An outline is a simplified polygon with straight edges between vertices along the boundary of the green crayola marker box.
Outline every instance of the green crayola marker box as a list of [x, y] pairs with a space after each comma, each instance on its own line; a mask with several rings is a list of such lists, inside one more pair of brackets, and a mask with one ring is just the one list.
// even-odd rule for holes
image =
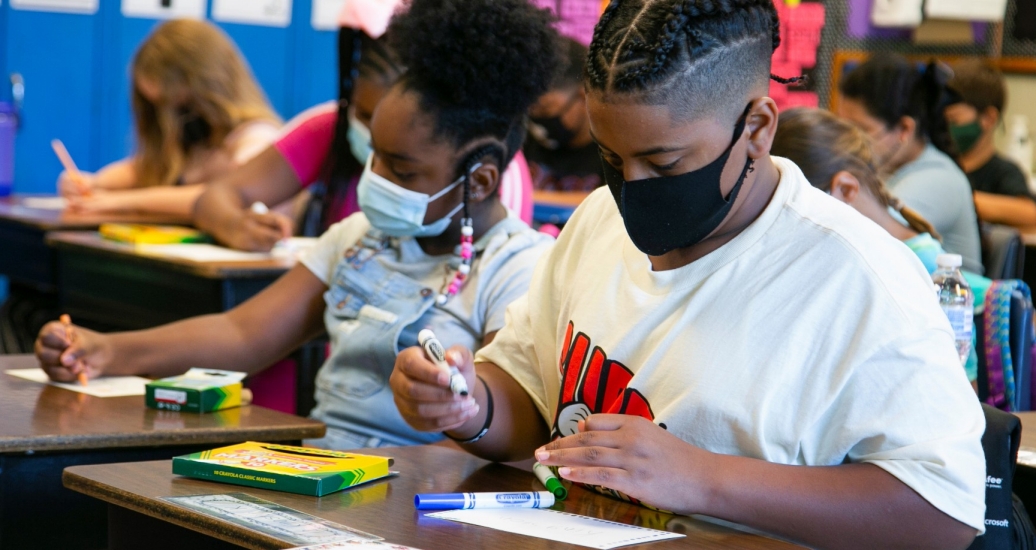
[[164, 410], [203, 413], [241, 406], [243, 393], [248, 394], [248, 390], [243, 390], [242, 381], [246, 375], [239, 372], [192, 368], [184, 375], [157, 380], [147, 384], [145, 398], [147, 407]]
[[238, 485], [289, 492], [319, 497], [344, 489], [386, 477], [390, 474], [391, 458], [309, 448], [250, 442], [173, 458], [173, 474]]

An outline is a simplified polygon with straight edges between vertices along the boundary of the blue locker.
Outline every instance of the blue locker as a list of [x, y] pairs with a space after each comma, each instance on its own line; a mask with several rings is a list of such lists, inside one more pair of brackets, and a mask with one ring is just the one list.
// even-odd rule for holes
[[319, 31], [313, 28], [311, 21], [312, 2], [304, 0], [296, 0], [294, 4], [294, 14], [292, 26], [295, 33], [294, 64], [294, 102], [292, 106], [292, 116], [314, 105], [337, 98], [337, 31]]
[[[54, 192], [57, 177], [62, 168], [49, 147], [53, 138], [61, 138], [76, 162], [85, 169], [95, 169], [98, 163], [99, 149], [93, 135], [99, 105], [95, 81], [102, 21], [100, 15], [89, 15], [12, 10], [5, 2], [4, 8], [6, 19], [2, 38], [5, 69], [3, 87], [9, 87], [7, 74], [17, 72], [25, 78], [25, 95], [22, 125], [16, 140], [15, 175], [15, 192], [22, 193]], [[3, 93], [9, 98], [9, 89]]]
[[258, 82], [265, 92], [270, 103], [281, 117], [285, 118], [291, 115], [292, 79], [292, 52], [293, 38], [290, 27], [284, 28], [217, 22], [220, 27], [231, 37], [248, 62]]
[[151, 19], [122, 17], [120, 8], [116, 5], [112, 13], [106, 14], [111, 22], [103, 36], [104, 49], [108, 53], [104, 57], [103, 65], [97, 76], [97, 86], [102, 91], [103, 101], [99, 123], [100, 165], [104, 165], [126, 157], [132, 154], [134, 147], [132, 111], [130, 104], [131, 81], [130, 76], [130, 66], [135, 53], [140, 44], [161, 21]]

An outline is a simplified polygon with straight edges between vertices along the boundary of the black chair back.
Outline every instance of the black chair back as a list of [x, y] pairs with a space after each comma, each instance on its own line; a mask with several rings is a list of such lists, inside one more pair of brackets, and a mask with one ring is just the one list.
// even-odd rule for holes
[[1020, 233], [1012, 227], [996, 224], [989, 224], [984, 223], [981, 228], [983, 261], [986, 276], [992, 279], [1022, 279], [1024, 271], [1024, 261], [1025, 247]]

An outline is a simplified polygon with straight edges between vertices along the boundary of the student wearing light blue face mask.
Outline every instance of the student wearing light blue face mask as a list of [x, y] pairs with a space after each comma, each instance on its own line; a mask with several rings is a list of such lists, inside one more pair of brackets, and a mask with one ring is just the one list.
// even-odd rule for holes
[[[339, 40], [341, 100], [318, 105], [300, 114], [288, 123], [277, 142], [247, 165], [222, 180], [211, 185], [197, 202], [194, 213], [194, 223], [227, 246], [244, 250], [267, 251], [279, 240], [292, 234], [296, 222], [278, 213], [257, 213], [248, 208], [255, 202], [274, 205], [290, 199], [302, 189], [311, 190], [313, 197], [299, 220], [298, 232], [305, 235], [320, 235], [331, 225], [358, 211], [357, 184], [371, 150], [371, 118], [376, 106], [405, 71], [406, 66], [395, 53], [386, 30], [389, 18], [399, 5], [395, 0], [349, 0], [343, 7]], [[531, 221], [530, 195], [533, 182], [523, 155], [519, 152], [508, 164], [501, 179], [500, 196], [506, 206], [521, 213], [526, 221]], [[455, 63], [450, 59], [443, 64]]]
[[[505, 307], [526, 292], [536, 262], [552, 241], [530, 228], [503, 205], [499, 193], [501, 175], [525, 140], [525, 110], [546, 90], [556, 58], [549, 13], [532, 7], [524, 0], [413, 0], [410, 12], [396, 16], [388, 33], [407, 38], [397, 51], [409, 70], [379, 103], [370, 122], [372, 151], [356, 186], [361, 211], [330, 227], [299, 265], [253, 299], [226, 314], [196, 318], [145, 331], [105, 335], [79, 328], [75, 343], [67, 341], [61, 324], [50, 324], [41, 331], [37, 346], [39, 360], [53, 379], [73, 379], [83, 370], [89, 375], [132, 373], [168, 376], [193, 367], [236, 369], [254, 373], [325, 330], [331, 339], [331, 354], [317, 376], [315, 417], [328, 425], [328, 435], [316, 445], [341, 449], [369, 446], [428, 443], [442, 440], [443, 434], [419, 432], [404, 423], [387, 383], [399, 350], [416, 345], [419, 331], [429, 327], [443, 344], [477, 349], [489, 343], [504, 324]], [[464, 33], [477, 23], [512, 29], [513, 33]], [[454, 57], [456, 49], [482, 54]], [[456, 37], [443, 45], [441, 35]]]

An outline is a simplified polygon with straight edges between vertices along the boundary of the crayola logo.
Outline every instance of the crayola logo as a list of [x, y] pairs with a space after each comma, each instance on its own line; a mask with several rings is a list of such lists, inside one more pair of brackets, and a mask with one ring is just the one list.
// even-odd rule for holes
[[496, 499], [498, 503], [512, 505], [525, 503], [531, 501], [533, 495], [520, 493], [505, 493], [496, 495]]

